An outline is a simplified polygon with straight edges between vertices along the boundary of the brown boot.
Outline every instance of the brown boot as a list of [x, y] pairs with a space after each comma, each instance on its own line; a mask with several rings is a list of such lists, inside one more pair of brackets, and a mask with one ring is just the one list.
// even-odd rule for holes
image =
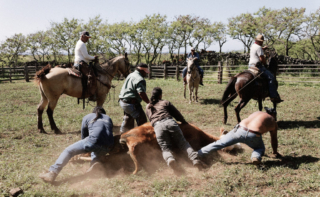
[[54, 181], [58, 174], [55, 173], [51, 171], [50, 171], [46, 173], [44, 173], [39, 175], [39, 179], [40, 178], [45, 182], [52, 183]]
[[186, 77], [184, 77], [183, 80], [184, 83], [182, 84], [185, 85], [187, 84]]

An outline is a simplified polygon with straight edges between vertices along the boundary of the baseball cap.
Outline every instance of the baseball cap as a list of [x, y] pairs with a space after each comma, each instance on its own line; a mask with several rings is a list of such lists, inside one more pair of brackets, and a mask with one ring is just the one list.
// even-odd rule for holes
[[193, 48], [192, 46], [191, 51], [195, 50], [194, 46]]
[[81, 35], [85, 36], [89, 38], [91, 38], [91, 35], [90, 37], [89, 32], [85, 31], [83, 31]]

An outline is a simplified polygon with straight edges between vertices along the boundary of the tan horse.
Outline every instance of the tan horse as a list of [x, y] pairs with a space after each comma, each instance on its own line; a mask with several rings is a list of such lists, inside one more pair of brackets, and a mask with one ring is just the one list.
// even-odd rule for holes
[[[194, 62], [197, 59], [195, 58], [191, 58], [187, 60], [187, 77], [186, 75], [187, 84], [189, 88], [190, 99], [189, 103], [190, 105], [192, 101], [198, 102], [198, 89], [200, 81], [200, 75], [198, 70]], [[184, 98], [186, 98], [186, 83], [184, 86]]]
[[[37, 109], [38, 115], [38, 131], [41, 133], [46, 133], [43, 127], [42, 119], [42, 115], [45, 108], [48, 104], [47, 113], [52, 130], [57, 134], [61, 134], [61, 131], [57, 127], [53, 118], [53, 112], [57, 104], [59, 97], [63, 94], [78, 98], [82, 98], [82, 87], [81, 78], [69, 75], [68, 70], [62, 68], [56, 67], [52, 69], [50, 66], [47, 66], [36, 74], [35, 81], [38, 84], [41, 96], [41, 100], [39, 104]], [[118, 56], [102, 64], [98, 72], [97, 79], [97, 106], [102, 106], [111, 87], [111, 81], [118, 72], [122, 73], [126, 77], [130, 72], [130, 67], [129, 62], [127, 56]], [[85, 98], [89, 97], [88, 93]], [[98, 65], [98, 62], [94, 63]]]

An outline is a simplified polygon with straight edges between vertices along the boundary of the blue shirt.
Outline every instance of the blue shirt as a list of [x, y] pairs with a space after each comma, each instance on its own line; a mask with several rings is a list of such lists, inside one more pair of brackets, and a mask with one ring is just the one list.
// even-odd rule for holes
[[200, 57], [198, 53], [196, 51], [193, 56], [192, 53], [190, 53], [188, 54], [187, 59], [192, 58], [198, 57], [196, 58], [198, 58], [194, 63], [197, 65], [195, 66], [199, 66]]
[[82, 139], [88, 138], [89, 141], [93, 144], [95, 144], [104, 146], [109, 147], [113, 146], [114, 142], [113, 133], [113, 125], [112, 121], [110, 117], [102, 113], [102, 117], [100, 117], [94, 122], [91, 121], [96, 117], [96, 113], [90, 113], [84, 117], [82, 121], [81, 134]]

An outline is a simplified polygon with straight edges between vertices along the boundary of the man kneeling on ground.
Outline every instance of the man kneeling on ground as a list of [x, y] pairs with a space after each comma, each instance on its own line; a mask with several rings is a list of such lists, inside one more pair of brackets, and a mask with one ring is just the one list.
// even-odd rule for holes
[[262, 134], [263, 134], [269, 131], [271, 135], [271, 141], [273, 153], [276, 157], [282, 157], [277, 151], [278, 145], [277, 136], [277, 132], [278, 126], [273, 116], [267, 113], [258, 111], [259, 112], [255, 112], [235, 126], [233, 130], [228, 133], [225, 137], [202, 148], [198, 152], [198, 154], [201, 159], [206, 160], [206, 156], [215, 151], [230, 146], [239, 142], [247, 145], [253, 149], [251, 157], [252, 162], [255, 166], [260, 164], [265, 151], [265, 147], [262, 138]]
[[91, 152], [91, 167], [86, 172], [91, 172], [97, 169], [102, 169], [102, 163], [107, 153], [111, 150], [114, 143], [113, 132], [112, 134], [113, 124], [111, 118], [107, 116], [105, 110], [101, 107], [95, 107], [92, 113], [85, 116], [82, 121], [81, 134], [82, 140], [79, 141], [71, 145], [64, 150], [56, 161], [54, 165], [49, 168], [49, 172], [42, 174], [39, 177], [45, 181], [51, 183], [54, 181], [58, 174], [73, 156], [85, 153]]

